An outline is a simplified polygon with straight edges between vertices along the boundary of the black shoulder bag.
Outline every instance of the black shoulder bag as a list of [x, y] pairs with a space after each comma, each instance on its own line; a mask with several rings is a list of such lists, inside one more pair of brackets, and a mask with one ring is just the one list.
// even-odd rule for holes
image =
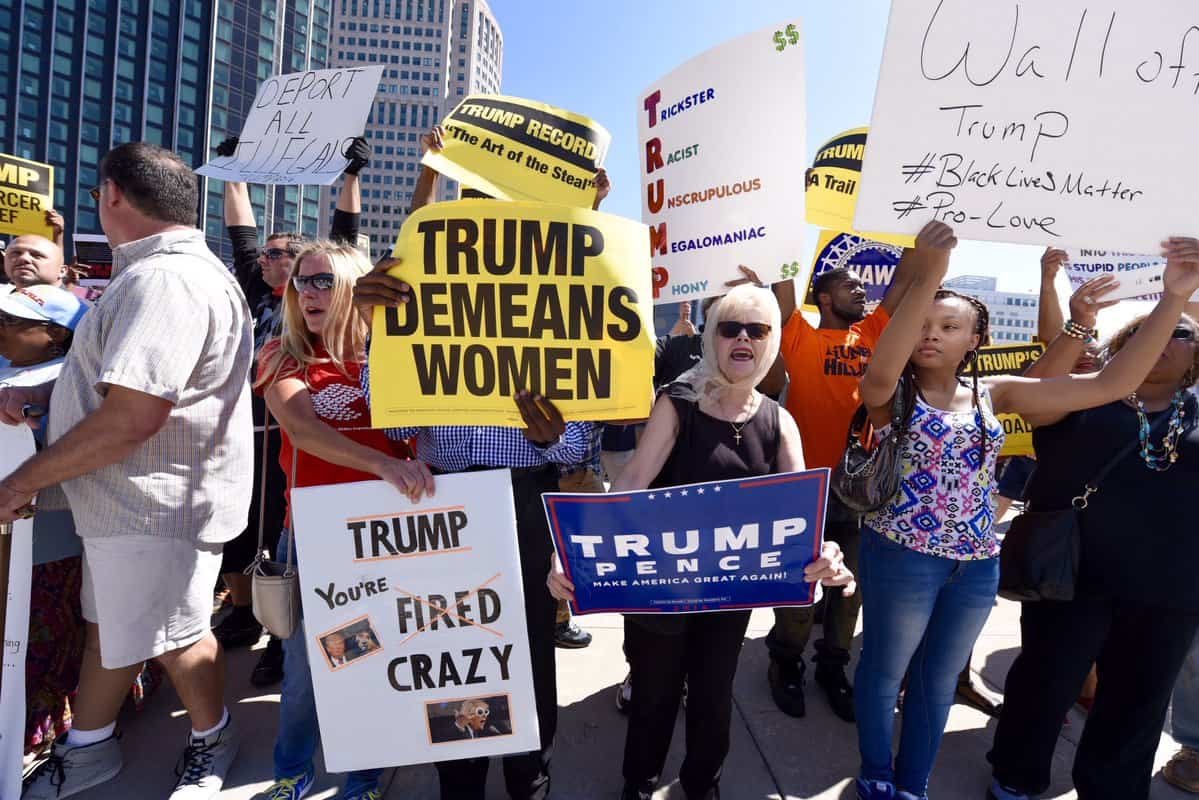
[[[1047, 600], [1067, 602], [1074, 599], [1080, 558], [1080, 528], [1078, 514], [1087, 508], [1090, 496], [1098, 492], [1100, 484], [1117, 464], [1139, 447], [1139, 441], [1135, 440], [1123, 448], [1086, 483], [1081, 494], [1073, 498], [1069, 508], [1051, 511], [1027, 510], [1013, 519], [1001, 546], [999, 595], [1010, 600], [1025, 602]], [[1169, 415], [1164, 413], [1152, 427], [1151, 432], [1156, 432], [1166, 421]]]
[[859, 408], [850, 424], [845, 452], [832, 474], [831, 489], [846, 507], [859, 514], [873, 511], [885, 505], [898, 492], [904, 447], [915, 402], [916, 392], [914, 382], [905, 375], [899, 380], [891, 405], [891, 424], [886, 436], [872, 449], [862, 443], [862, 437], [868, 418], [868, 411], [864, 404]]

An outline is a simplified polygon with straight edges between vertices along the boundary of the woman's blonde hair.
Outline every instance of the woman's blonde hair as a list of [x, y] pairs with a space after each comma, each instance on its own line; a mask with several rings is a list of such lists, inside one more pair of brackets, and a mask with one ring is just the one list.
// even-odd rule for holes
[[[358, 360], [364, 349], [369, 326], [353, 307], [353, 290], [356, 280], [371, 269], [370, 263], [362, 253], [351, 245], [320, 240], [307, 243], [296, 256], [284, 290], [282, 306], [282, 322], [278, 348], [270, 351], [259, 366], [255, 387], [265, 387], [277, 381], [281, 372], [297, 368], [302, 372], [311, 366], [322, 363], [331, 363], [341, 372], [348, 375], [344, 364]], [[324, 256], [335, 279], [326, 313], [326, 327], [319, 337], [308, 330], [301, 309], [299, 292], [291, 279], [299, 274], [304, 260]], [[322, 346], [328, 357], [317, 357], [317, 346]]]
[[[731, 290], [708, 308], [703, 335], [703, 356], [699, 363], [679, 377], [677, 383], [686, 385], [675, 388], [672, 393], [693, 401], [706, 400], [711, 403], [717, 402], [734, 387], [756, 387], [766, 376], [778, 356], [781, 339], [781, 311], [772, 291], [745, 283]], [[757, 364], [753, 375], [734, 383], [720, 370], [717, 345], [719, 322], [728, 320], [751, 322], [764, 322], [770, 326], [770, 332], [766, 339], [762, 358]]]
[[[1136, 331], [1149, 315], [1140, 315], [1130, 321], [1114, 333], [1108, 341], [1105, 348], [1103, 363], [1110, 361], [1128, 342]], [[1194, 348], [1192, 365], [1183, 378], [1181, 389], [1187, 389], [1193, 386], [1199, 378], [1199, 345]], [[1191, 329], [1195, 337], [1195, 341], [1199, 341], [1199, 323], [1189, 315], [1183, 314], [1178, 323]]]

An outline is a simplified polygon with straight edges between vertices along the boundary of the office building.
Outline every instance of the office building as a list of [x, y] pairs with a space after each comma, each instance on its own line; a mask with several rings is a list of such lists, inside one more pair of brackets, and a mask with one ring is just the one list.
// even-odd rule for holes
[[[336, 0], [331, 48], [335, 65], [381, 64], [387, 65], [365, 134], [373, 147], [373, 161], [362, 173], [363, 232], [369, 236], [372, 254], [375, 258], [391, 248], [408, 213], [420, 168], [420, 138], [467, 94], [499, 93], [502, 75], [503, 41], [500, 27], [485, 0]], [[453, 181], [441, 179], [438, 200], [457, 198], [459, 186]], [[325, 230], [336, 198], [336, 186], [326, 194]]]
[[[105, 152], [118, 143], [141, 140], [162, 144], [196, 167], [205, 162], [222, 139], [238, 132], [261, 80], [274, 73], [327, 67], [331, 0], [9, 0], [0, 7], [0, 151], [55, 165], [55, 205], [66, 218], [68, 251], [72, 233], [101, 233], [99, 219], [88, 191], [98, 184], [98, 163]], [[251, 192], [259, 224], [264, 230], [299, 227], [314, 235], [318, 230], [320, 187], [256, 187]], [[215, 252], [231, 257], [224, 236], [222, 182], [202, 180], [201, 223]]]
[[1008, 344], [1031, 341], [1037, 334], [1039, 299], [1036, 294], [1004, 292], [997, 291], [997, 278], [982, 276], [961, 276], [946, 281], [944, 286], [975, 297], [986, 305], [990, 313], [990, 325], [992, 344]]

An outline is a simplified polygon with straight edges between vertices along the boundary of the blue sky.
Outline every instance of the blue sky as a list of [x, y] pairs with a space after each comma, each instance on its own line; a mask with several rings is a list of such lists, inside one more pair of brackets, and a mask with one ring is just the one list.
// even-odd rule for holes
[[[636, 117], [640, 93], [659, 77], [691, 57], [730, 38], [780, 23], [799, 20], [805, 35], [808, 109], [807, 150], [801, 158], [808, 163], [819, 145], [843, 130], [869, 124], [890, 4], [887, 0], [755, 0], [735, 3], [724, 0], [614, 0], [587, 4], [576, 0], [488, 0], [504, 34], [503, 93], [544, 101], [588, 116], [604, 124], [614, 136], [606, 165], [615, 187], [603, 210], [634, 218], [641, 216]], [[1036, 291], [1039, 276], [1039, 248], [969, 242], [958, 247], [950, 273], [997, 275], [1001, 291]], [[745, 120], [746, 146], [753, 147], [753, 120]], [[815, 229], [809, 229], [807, 258], [815, 244]]]

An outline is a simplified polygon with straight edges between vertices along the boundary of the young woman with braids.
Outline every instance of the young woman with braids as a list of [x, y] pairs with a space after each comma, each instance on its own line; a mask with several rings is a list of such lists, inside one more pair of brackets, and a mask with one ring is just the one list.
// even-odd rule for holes
[[[1137, 390], [1163, 351], [1168, 349], [1187, 298], [1199, 287], [1199, 240], [1173, 239], [1163, 245], [1168, 259], [1163, 299], [1100, 372], [1040, 379], [1008, 376], [979, 380], [974, 366], [978, 350], [989, 338], [986, 307], [972, 298], [938, 288], [956, 240], [950, 227], [931, 222], [916, 239], [924, 267], [883, 333], [859, 389], [879, 435], [885, 435], [901, 376], [914, 384], [915, 399], [902, 452], [900, 489], [889, 503], [865, 517], [859, 570], [863, 596], [863, 650], [857, 671], [855, 694], [862, 765], [857, 787], [859, 799], [927, 799], [928, 779], [944, 730], [957, 678], [994, 603], [998, 581], [998, 544], [993, 531], [995, 463], [1005, 435], [995, 413], [1018, 412], [1035, 424], [1050, 425], [1077, 411], [1116, 402]], [[893, 759], [892, 736], [896, 699], [905, 673], [909, 675], [898, 756]], [[1074, 677], [1063, 706], [1053, 711], [1059, 724], [1090, 663], [1084, 660], [1083, 671]], [[1073, 471], [1080, 474], [1096, 467], [1096, 458], [1082, 457]], [[1092, 433], [1093, 448], [1108, 438]]]

